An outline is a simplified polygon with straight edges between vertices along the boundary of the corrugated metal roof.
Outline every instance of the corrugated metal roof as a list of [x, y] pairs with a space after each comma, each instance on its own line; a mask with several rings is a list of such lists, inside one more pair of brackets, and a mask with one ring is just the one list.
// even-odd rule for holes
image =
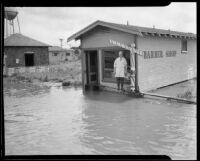
[[4, 39], [4, 46], [39, 46], [37, 47], [42, 46], [52, 46], [47, 44], [46, 44], [37, 40], [31, 38], [23, 35], [19, 33], [15, 33], [17, 34], [12, 34], [12, 35]]
[[139, 30], [142, 33], [147, 33], [162, 34], [168, 34], [180, 36], [192, 37], [196, 38], [196, 34], [183, 32], [169, 30], [153, 28], [147, 27], [135, 26], [131, 25], [119, 24], [114, 23], [104, 22], [105, 23], [121, 27], [135, 30]]
[[179, 37], [192, 38], [196, 38], [196, 34], [190, 33], [181, 32], [168, 30], [153, 28], [137, 26], [121, 24], [112, 23], [98, 20], [76, 33], [69, 37], [67, 41], [70, 41], [74, 39], [79, 39], [81, 35], [85, 34], [87, 32], [93, 28], [97, 26], [103, 26], [115, 29], [129, 33], [134, 34], [136, 34], [140, 36], [146, 35], [151, 34], [149, 35], [162, 36]]

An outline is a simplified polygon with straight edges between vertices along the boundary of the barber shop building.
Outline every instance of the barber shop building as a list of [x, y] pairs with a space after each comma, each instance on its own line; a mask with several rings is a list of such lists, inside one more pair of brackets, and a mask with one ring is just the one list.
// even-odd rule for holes
[[[83, 89], [89, 86], [95, 86], [113, 88], [117, 88], [116, 83], [116, 79], [113, 74], [114, 68], [114, 61], [118, 56], [119, 51], [122, 51], [128, 65], [128, 73], [133, 67], [136, 73], [135, 80], [135, 88], [140, 91], [147, 91], [166, 86], [176, 83], [191, 79], [196, 77], [196, 61], [197, 63], [196, 35], [192, 33], [187, 33], [162, 29], [142, 27], [123, 24], [118, 24], [100, 21], [96, 21], [68, 38], [68, 41], [75, 40], [80, 40], [81, 44], [82, 64], [82, 77]], [[131, 60], [131, 50], [128, 48], [133, 48], [139, 52], [133, 54], [133, 60]], [[131, 85], [130, 79], [125, 79], [125, 88]]]

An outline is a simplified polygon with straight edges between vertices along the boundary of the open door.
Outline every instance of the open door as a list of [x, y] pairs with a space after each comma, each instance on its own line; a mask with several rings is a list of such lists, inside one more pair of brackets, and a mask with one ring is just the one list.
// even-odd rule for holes
[[25, 53], [25, 66], [27, 67], [34, 66], [34, 53]]
[[98, 85], [98, 69], [97, 54], [97, 50], [93, 50], [95, 51], [85, 51], [86, 55], [86, 70], [87, 84], [86, 82], [87, 86], [91, 86]]

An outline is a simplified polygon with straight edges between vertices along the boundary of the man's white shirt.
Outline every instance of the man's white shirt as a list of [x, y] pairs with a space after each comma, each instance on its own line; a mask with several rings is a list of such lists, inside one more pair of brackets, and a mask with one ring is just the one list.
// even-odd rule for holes
[[114, 69], [116, 66], [116, 70], [115, 77], [125, 77], [125, 66], [127, 66], [127, 63], [125, 58], [123, 56], [120, 61], [120, 57], [118, 57], [114, 62]]

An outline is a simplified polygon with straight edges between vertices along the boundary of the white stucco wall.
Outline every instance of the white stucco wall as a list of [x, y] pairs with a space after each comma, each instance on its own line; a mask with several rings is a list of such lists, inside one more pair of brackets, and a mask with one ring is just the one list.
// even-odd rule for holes
[[[146, 36], [144, 37], [138, 37], [138, 49], [142, 50], [143, 51], [159, 51], [159, 50], [163, 51], [163, 58], [155, 58], [145, 59], [141, 56], [138, 56], [139, 74], [139, 83], [140, 91], [146, 91], [160, 87], [175, 83], [189, 79], [196, 76], [196, 40], [193, 40], [189, 39], [188, 42], [188, 50], [187, 54], [182, 54], [181, 51], [181, 39], [177, 38], [170, 38], [154, 37]], [[171, 50], [175, 50], [177, 54], [176, 55], [175, 57], [166, 57], [165, 54], [166, 51], [173, 51]]]

